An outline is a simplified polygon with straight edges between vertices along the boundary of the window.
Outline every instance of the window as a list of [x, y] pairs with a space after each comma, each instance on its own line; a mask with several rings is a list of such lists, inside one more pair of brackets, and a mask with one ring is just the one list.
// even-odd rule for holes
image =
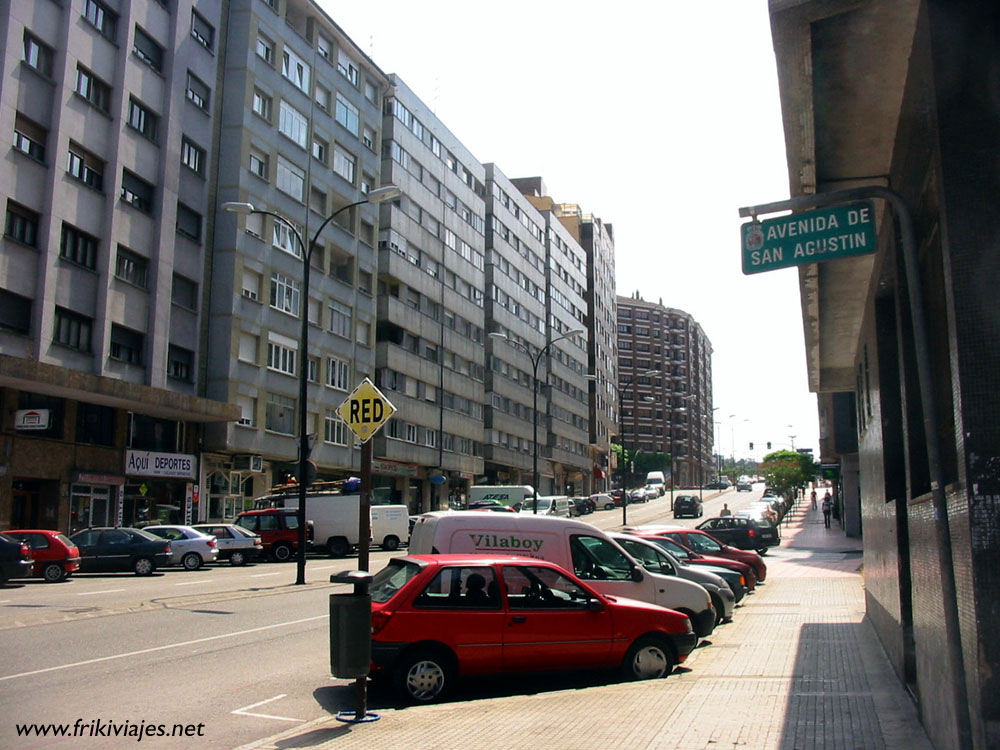
[[239, 348], [238, 359], [243, 362], [247, 362], [253, 364], [257, 364], [258, 344], [258, 337], [252, 334], [241, 332], [239, 340]]
[[359, 110], [339, 93], [337, 93], [336, 112], [335, 117], [336, 121], [356, 136], [358, 135], [359, 123]]
[[404, 438], [406, 442], [413, 443], [417, 443], [417, 433], [418, 435], [417, 425], [409, 423], [405, 423], [405, 436]]
[[84, 16], [103, 36], [112, 41], [115, 40], [118, 16], [106, 6], [97, 0], [85, 0], [84, 5]]
[[23, 48], [22, 59], [24, 63], [46, 78], [51, 78], [53, 58], [53, 49], [25, 30], [23, 36]]
[[96, 258], [98, 242], [97, 238], [64, 222], [61, 230], [60, 257], [92, 270], [96, 268]]
[[140, 28], [136, 25], [133, 46], [133, 53], [142, 61], [158, 72], [162, 72], [163, 66], [163, 50], [161, 46]]
[[372, 81], [366, 80], [364, 84], [364, 95], [367, 100], [374, 104], [378, 104], [378, 89]]
[[47, 130], [30, 120], [20, 113], [16, 113], [13, 145], [16, 150], [40, 162], [44, 162], [45, 156], [45, 146], [47, 139]]
[[[309, 204], [311, 209], [322, 216], [326, 216], [326, 212], [327, 194], [315, 186], [310, 186], [310, 199]], [[313, 251], [313, 261], [315, 262], [320, 249], [316, 244]]]
[[78, 65], [75, 92], [104, 113], [109, 113], [110, 101], [110, 87], [85, 68]]
[[333, 152], [333, 170], [339, 175], [353, 185], [354, 183], [356, 171], [356, 162], [355, 157], [350, 154], [338, 145], [335, 144]]
[[255, 148], [251, 147], [249, 155], [249, 171], [262, 179], [267, 180], [269, 173], [269, 158], [267, 154]]
[[253, 93], [252, 111], [270, 123], [272, 108], [272, 98], [258, 89], [255, 89]]
[[269, 302], [272, 307], [298, 318], [300, 309], [299, 285], [297, 281], [276, 272], [272, 272], [271, 277]]
[[267, 397], [265, 420], [265, 429], [283, 434], [294, 435], [295, 431], [295, 399], [268, 392]]
[[331, 96], [330, 90], [317, 83], [315, 91], [315, 102], [324, 112], [329, 112], [330, 108]]
[[193, 352], [187, 349], [171, 344], [168, 349], [167, 375], [171, 378], [187, 382], [191, 382], [193, 378], [193, 370], [194, 356]]
[[356, 340], [358, 345], [367, 347], [370, 346], [370, 324], [362, 321], [358, 321], [355, 332]]
[[337, 301], [330, 301], [329, 306], [329, 331], [339, 336], [346, 338], [351, 338], [352, 308]]
[[[282, 221], [273, 221], [273, 233], [272, 244], [276, 247], [298, 258], [302, 257], [301, 252], [301, 248], [295, 233], [289, 225]], [[299, 231], [301, 236], [301, 228], [295, 227]]]
[[262, 33], [258, 32], [256, 43], [256, 54], [269, 64], [273, 66], [274, 62], [274, 42]]
[[152, 185], [127, 170], [123, 170], [121, 197], [123, 201], [137, 209], [146, 213], [151, 213], [154, 189]]
[[186, 137], [182, 137], [182, 144], [181, 151], [182, 163], [198, 175], [204, 176], [205, 166], [206, 152], [192, 141]]
[[177, 203], [176, 228], [177, 232], [185, 236], [198, 242], [201, 240], [202, 216], [182, 203]]
[[283, 76], [295, 85], [299, 89], [308, 94], [310, 87], [310, 68], [308, 64], [294, 52], [286, 46], [283, 51], [282, 60], [282, 72]]
[[255, 301], [259, 299], [261, 283], [261, 275], [248, 269], [244, 268], [242, 276], [242, 296]]
[[115, 408], [82, 402], [78, 402], [76, 412], [76, 441], [81, 443], [110, 446], [114, 446]]
[[70, 140], [67, 171], [72, 176], [98, 191], [103, 190], [103, 180], [104, 162], [75, 142]]
[[268, 342], [267, 363], [268, 368], [288, 375], [295, 376], [297, 371], [297, 365], [298, 350], [296, 344], [292, 341], [271, 333], [271, 338]]
[[308, 121], [306, 117], [287, 102], [282, 100], [280, 104], [279, 131], [284, 135], [303, 148], [307, 147]]
[[26, 245], [37, 247], [37, 239], [39, 214], [26, 208], [8, 199], [5, 223], [5, 237], [9, 238]]
[[357, 87], [359, 83], [359, 70], [353, 61], [341, 47], [338, 52], [338, 61], [337, 68], [339, 73], [349, 80], [352, 85]]
[[241, 407], [241, 417], [236, 424], [241, 426], [252, 427], [256, 427], [256, 399], [250, 397], [237, 395], [236, 402]]
[[140, 133], [149, 140], [156, 142], [159, 117], [133, 97], [130, 97], [129, 102], [127, 124], [132, 128]]
[[349, 366], [347, 361], [334, 357], [328, 357], [327, 368], [327, 376], [326, 385], [337, 390], [347, 391], [350, 387], [349, 370]]
[[327, 409], [324, 423], [324, 442], [331, 443], [337, 445], [344, 446], [348, 445], [347, 426], [339, 416], [335, 410]]
[[117, 250], [115, 277], [143, 289], [147, 289], [147, 274], [148, 260], [119, 244]]
[[312, 144], [312, 156], [326, 165], [327, 160], [328, 150], [329, 147], [327, 141], [314, 134]]
[[171, 299], [173, 303], [189, 310], [196, 310], [198, 299], [198, 284], [190, 279], [174, 272], [172, 280]]
[[32, 301], [30, 299], [6, 290], [0, 289], [0, 329], [26, 335], [30, 330]]
[[332, 42], [321, 34], [317, 34], [317, 51], [320, 56], [329, 61], [331, 57]]
[[376, 132], [371, 126], [364, 126], [363, 130], [362, 139], [363, 145], [373, 151], [375, 150]]
[[210, 90], [208, 86], [189, 71], [187, 74], [186, 97], [187, 99], [203, 110], [208, 110], [210, 99]]
[[280, 156], [277, 158], [277, 166], [276, 173], [278, 189], [301, 202], [304, 198], [305, 171]]
[[208, 50], [213, 50], [214, 44], [214, 27], [196, 11], [192, 9], [192, 19], [191, 32], [192, 36]]
[[130, 364], [142, 364], [142, 355], [144, 343], [144, 334], [116, 324], [112, 324], [111, 329], [109, 355], [112, 359], [118, 360]]

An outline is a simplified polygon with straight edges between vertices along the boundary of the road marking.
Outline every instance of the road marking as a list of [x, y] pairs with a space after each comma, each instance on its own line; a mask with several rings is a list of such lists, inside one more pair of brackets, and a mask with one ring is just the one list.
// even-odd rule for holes
[[199, 585], [202, 585], [213, 582], [207, 578], [206, 580], [184, 582], [173, 584], [176, 586]]
[[0, 604], [4, 604], [12, 601], [14, 600], [0, 600]]
[[336, 565], [327, 565], [329, 566], [315, 567], [310, 568], [310, 570], [320, 571], [325, 570], [334, 569], [342, 566]]
[[110, 590], [104, 590], [88, 592], [77, 593], [76, 596], [84, 596], [110, 593], [126, 591], [126, 589], [112, 589]]
[[45, 673], [69, 669], [92, 664], [130, 657], [227, 638], [236, 637], [286, 626], [294, 625], [321, 619], [327, 619], [330, 615], [325, 614], [238, 631], [231, 633], [222, 634], [118, 654], [35, 670], [10, 675], [0, 676], [0, 682]]
[[279, 571], [279, 572], [268, 573], [262, 574], [256, 574], [249, 577], [264, 577], [280, 575], [283, 573]]
[[230, 714], [276, 720], [298, 722], [305, 722], [306, 720], [302, 719], [250, 712], [249, 710], [286, 697], [287, 694], [281, 694], [259, 702], [234, 710]]

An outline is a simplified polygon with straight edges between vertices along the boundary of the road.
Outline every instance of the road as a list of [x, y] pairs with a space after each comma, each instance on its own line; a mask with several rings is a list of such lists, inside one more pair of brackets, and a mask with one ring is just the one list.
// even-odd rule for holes
[[[0, 747], [135, 747], [136, 738], [18, 738], [15, 724], [60, 722], [81, 727], [77, 731], [106, 731], [109, 722], [141, 724], [191, 725], [189, 732], [202, 732], [197, 746], [211, 748], [235, 747], [342, 709], [353, 710], [355, 699], [350, 681], [331, 678], [329, 668], [328, 595], [350, 589], [329, 583], [329, 574], [356, 567], [356, 559], [310, 558], [306, 586], [294, 586], [295, 565], [266, 563], [239, 568], [221, 564], [193, 572], [171, 569], [145, 579], [129, 574], [81, 575], [59, 584], [32, 582], [0, 589], [0, 624], [4, 645], [0, 658], [0, 700], [5, 708], [0, 726]], [[670, 522], [670, 495], [628, 508], [628, 523]], [[705, 516], [714, 515], [725, 501], [735, 508], [760, 496], [760, 489], [752, 493], [705, 493]], [[621, 528], [622, 509], [598, 512], [583, 519], [603, 529]], [[142, 746], [177, 747], [178, 738], [145, 736]], [[402, 554], [374, 550], [371, 568], [380, 569], [390, 557]], [[675, 522], [694, 525], [694, 519]]]

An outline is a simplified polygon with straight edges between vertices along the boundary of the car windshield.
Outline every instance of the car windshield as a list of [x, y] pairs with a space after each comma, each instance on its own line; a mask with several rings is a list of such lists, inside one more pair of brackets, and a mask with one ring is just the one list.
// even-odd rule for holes
[[420, 565], [411, 561], [399, 560], [393, 560], [375, 575], [370, 588], [372, 603], [386, 603], [409, 581], [418, 575], [422, 569]]
[[143, 530], [137, 529], [129, 529], [125, 531], [131, 538], [134, 541], [142, 542], [143, 541], [162, 541], [162, 539], [158, 538], [152, 534]]

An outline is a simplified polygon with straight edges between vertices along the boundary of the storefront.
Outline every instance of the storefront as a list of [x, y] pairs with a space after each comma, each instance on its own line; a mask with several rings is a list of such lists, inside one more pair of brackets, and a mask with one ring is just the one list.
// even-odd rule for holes
[[93, 472], [77, 471], [71, 475], [69, 529], [70, 534], [89, 527], [110, 526], [121, 525], [121, 520], [118, 514], [119, 501], [125, 481], [125, 476]]
[[126, 450], [126, 477], [120, 502], [120, 516], [122, 525], [157, 523], [191, 523], [198, 518], [196, 503], [198, 493], [195, 482], [197, 463], [196, 457], [190, 454], [168, 453], [134, 450]]

